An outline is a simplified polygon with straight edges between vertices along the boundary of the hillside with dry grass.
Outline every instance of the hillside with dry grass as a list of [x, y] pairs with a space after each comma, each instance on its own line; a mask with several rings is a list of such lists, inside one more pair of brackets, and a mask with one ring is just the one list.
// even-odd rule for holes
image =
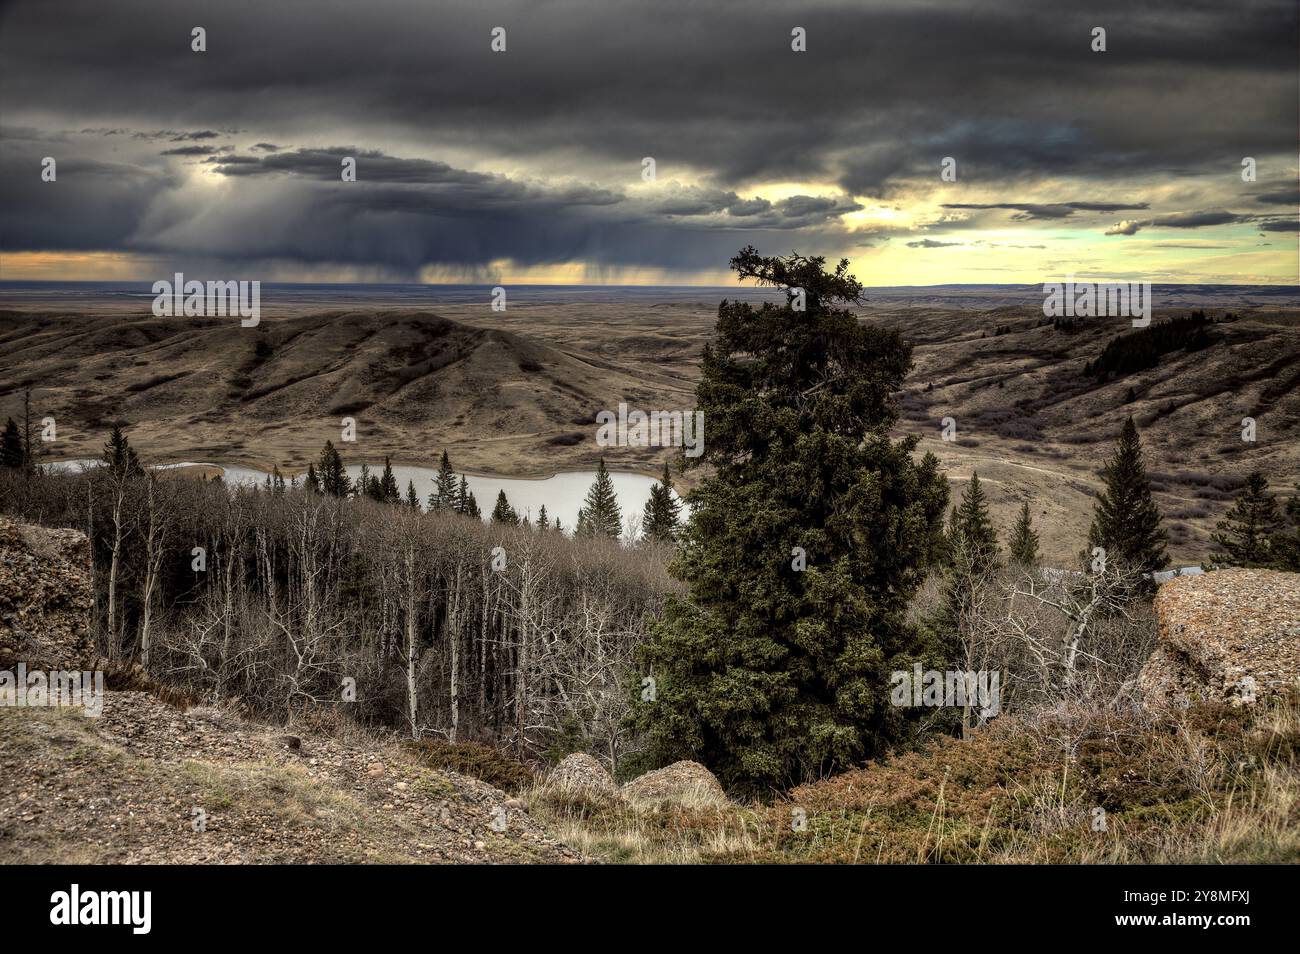
[[[227, 319], [138, 317], [118, 312], [63, 314], [0, 312], [0, 343], [12, 358], [0, 370], [0, 416], [21, 417], [23, 389], [33, 388], [34, 409], [59, 421], [58, 457], [94, 456], [113, 421], [128, 422], [133, 441], [153, 459], [210, 459], [302, 470], [348, 414], [359, 421], [354, 458], [430, 464], [444, 447], [467, 469], [517, 477], [591, 467], [602, 453], [615, 468], [654, 474], [669, 452], [659, 448], [597, 448], [594, 439], [594, 413], [625, 401], [632, 407], [670, 410], [692, 408], [702, 349], [711, 337], [717, 302], [640, 301], [531, 306], [523, 302], [499, 314], [480, 304], [372, 312], [295, 312], [246, 330]], [[1300, 465], [1300, 310], [1258, 306], [1210, 308], [1209, 346], [1165, 353], [1152, 368], [1103, 380], [1084, 372], [1117, 337], [1131, 330], [1126, 319], [1088, 318], [1059, 328], [1030, 306], [957, 307], [867, 303], [863, 319], [897, 328], [914, 348], [914, 368], [901, 394], [898, 433], [914, 433], [939, 458], [956, 494], [978, 470], [999, 527], [1009, 528], [1022, 502], [1031, 502], [1046, 558], [1061, 566], [1075, 559], [1087, 530], [1102, 463], [1126, 415], [1136, 417], [1176, 564], [1195, 564], [1209, 555], [1209, 535], [1243, 476], [1258, 466], [1282, 494], [1290, 494]], [[1257, 440], [1241, 440], [1242, 418], [1257, 422]], [[943, 418], [957, 422], [955, 441], [940, 439]], [[1156, 310], [1155, 324], [1193, 310]]]

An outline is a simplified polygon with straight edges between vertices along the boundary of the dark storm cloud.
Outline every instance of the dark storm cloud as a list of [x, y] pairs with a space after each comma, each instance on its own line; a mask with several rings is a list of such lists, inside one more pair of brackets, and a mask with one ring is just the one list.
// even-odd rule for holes
[[945, 203], [942, 208], [968, 210], [1012, 210], [1019, 213], [1012, 218], [1023, 221], [1061, 219], [1071, 216], [1077, 211], [1102, 211], [1141, 210], [1149, 207], [1148, 203], [1127, 204], [1082, 202], [1045, 204], [1027, 203]]
[[1272, 223], [1277, 220], [1261, 216], [1241, 214], [1225, 210], [1205, 210], [1203, 211], [1186, 211], [1161, 215], [1145, 220], [1119, 222], [1106, 231], [1106, 235], [1132, 235], [1144, 228], [1196, 229], [1230, 224], [1262, 222], [1261, 228], [1284, 232], [1286, 228], [1276, 228]]
[[[842, 216], [858, 208], [852, 197], [895, 198], [938, 185], [941, 159], [955, 157], [961, 184], [1015, 196], [1019, 187], [1070, 177], [1086, 180], [1086, 194], [1133, 195], [1130, 179], [1211, 174], [1240, 166], [1241, 154], [1294, 157], [1296, 7], [1290, 0], [1161, 0], [1135, 7], [1130, 0], [929, 2], [699, 3], [683, 0], [628, 3], [516, 0], [498, 3], [328, 0], [305, 7], [262, 0], [126, 2], [18, 0], [0, 11], [6, 121], [47, 131], [95, 129], [102, 148], [81, 158], [107, 162], [109, 145], [133, 138], [200, 144], [248, 131], [239, 155], [217, 155], [204, 167], [232, 187], [240, 222], [209, 213], [187, 223], [201, 209], [157, 156], [118, 160], [135, 168], [113, 181], [96, 176], [99, 192], [83, 215], [59, 217], [46, 203], [67, 200], [40, 192], [0, 211], [4, 248], [89, 247], [136, 248], [169, 240], [226, 248], [217, 224], [253, 232], [266, 254], [316, 256], [331, 248], [341, 261], [387, 265], [501, 257], [507, 245], [527, 261], [555, 261], [558, 254], [667, 266], [715, 235], [802, 230], [800, 245], [827, 247], [843, 238]], [[1092, 213], [1147, 209], [1145, 204], [1064, 201], [953, 205], [954, 210], [1007, 211], [1026, 227]], [[366, 232], [380, 219], [391, 235], [360, 241], [289, 236], [270, 217], [279, 212], [304, 225]], [[765, 182], [820, 182], [843, 195], [753, 196]], [[2, 196], [21, 194], [7, 174], [31, 156], [4, 144]], [[354, 192], [339, 191], [339, 149], [359, 159]], [[433, 234], [452, 217], [469, 233], [462, 252]], [[644, 156], [657, 159], [658, 191], [637, 188]], [[1100, 23], [1108, 29], [1109, 53], [1090, 52], [1090, 30]], [[508, 30], [507, 53], [491, 53], [489, 30], [499, 24]], [[478, 170], [536, 168], [543, 183]], [[789, 51], [790, 29], [807, 28], [808, 53]], [[190, 28], [207, 30], [207, 53], [190, 51]], [[638, 257], [629, 236], [640, 228], [647, 236]], [[60, 193], [83, 188], [60, 174]], [[312, 215], [299, 202], [324, 203]]]
[[160, 155], [167, 156], [208, 156], [220, 151], [211, 146], [191, 146], [179, 147], [161, 152]]
[[1284, 205], [1294, 207], [1300, 206], [1300, 194], [1295, 185], [1255, 196], [1255, 201], [1262, 204], [1277, 205]]

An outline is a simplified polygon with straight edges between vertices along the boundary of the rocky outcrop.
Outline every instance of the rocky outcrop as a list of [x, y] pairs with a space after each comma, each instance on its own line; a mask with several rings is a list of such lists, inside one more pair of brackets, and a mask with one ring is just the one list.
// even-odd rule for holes
[[1157, 647], [1139, 675], [1139, 686], [1149, 704], [1180, 705], [1197, 701], [1218, 701], [1240, 706], [1300, 686], [1300, 574], [1248, 569], [1225, 569], [1199, 576], [1176, 577], [1159, 588], [1154, 603], [1157, 620]]
[[92, 661], [93, 649], [90, 634], [90, 614], [93, 603], [90, 569], [90, 551], [87, 536], [76, 530], [46, 528], [19, 523], [0, 516], [0, 669], [12, 669], [21, 661], [34, 669], [57, 670], [83, 668]]
[[610, 774], [598, 760], [586, 753], [574, 753], [567, 756], [552, 769], [548, 775], [545, 783], [547, 788], [566, 793], [580, 793], [591, 796], [617, 798], [619, 791]]
[[697, 806], [726, 804], [728, 800], [722, 786], [712, 772], [698, 762], [683, 760], [645, 774], [623, 785], [623, 794], [634, 803], [646, 804], [666, 801]]

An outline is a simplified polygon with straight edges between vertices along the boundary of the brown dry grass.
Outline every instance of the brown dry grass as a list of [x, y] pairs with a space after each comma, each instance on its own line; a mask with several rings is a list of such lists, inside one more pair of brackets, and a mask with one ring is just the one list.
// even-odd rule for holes
[[1249, 711], [1207, 706], [1163, 716], [1056, 710], [1029, 721], [1008, 720], [967, 740], [940, 738], [926, 746], [830, 779], [796, 788], [774, 804], [693, 805], [686, 801], [639, 807], [620, 799], [594, 799], [537, 788], [524, 796], [531, 809], [560, 839], [594, 857], [613, 863], [1268, 863], [1300, 861], [1300, 703], [1294, 698]]

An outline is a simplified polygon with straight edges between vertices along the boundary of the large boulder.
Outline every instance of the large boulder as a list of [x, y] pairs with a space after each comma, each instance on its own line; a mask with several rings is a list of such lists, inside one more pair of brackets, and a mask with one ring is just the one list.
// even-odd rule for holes
[[623, 786], [623, 793], [631, 802], [644, 804], [668, 801], [674, 803], [698, 806], [705, 805], [722, 805], [728, 801], [725, 792], [713, 773], [698, 762], [683, 760], [650, 772], [630, 781]]
[[1180, 705], [1196, 701], [1215, 701], [1241, 705], [1300, 686], [1300, 574], [1250, 569], [1225, 569], [1198, 576], [1178, 576], [1159, 587], [1154, 603], [1157, 620], [1157, 647], [1140, 673], [1138, 684], [1148, 702], [1158, 705]]
[[93, 604], [90, 567], [90, 550], [87, 535], [75, 530], [46, 528], [19, 523], [0, 516], [0, 669], [13, 670], [20, 661], [32, 669], [61, 670], [86, 668], [93, 661], [93, 645], [90, 634], [90, 615]]

